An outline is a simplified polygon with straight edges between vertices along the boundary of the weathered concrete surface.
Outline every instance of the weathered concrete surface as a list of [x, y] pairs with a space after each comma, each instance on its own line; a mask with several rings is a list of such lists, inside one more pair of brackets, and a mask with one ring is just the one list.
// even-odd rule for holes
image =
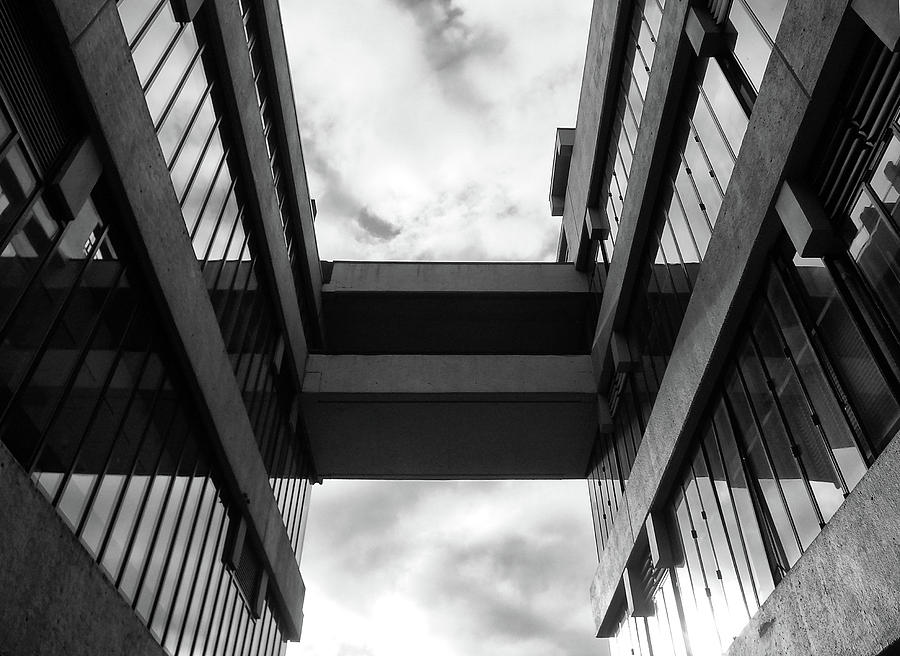
[[301, 401], [320, 475], [327, 478], [430, 479], [584, 478], [596, 427], [596, 404], [589, 356], [394, 356], [310, 355]]
[[105, 577], [75, 537], [48, 503], [34, 487], [28, 477], [4, 446], [0, 443], [0, 555], [3, 565], [0, 569], [0, 588], [3, 592], [3, 602], [0, 606], [0, 652], [5, 656], [95, 656], [99, 654], [139, 656], [163, 656], [164, 652], [129, 606]]
[[71, 63], [76, 68], [87, 112], [93, 122], [97, 147], [124, 214], [121, 225], [132, 234], [134, 249], [167, 332], [193, 394], [197, 410], [204, 421], [232, 497], [237, 504], [247, 501], [242, 510], [249, 521], [250, 533], [272, 574], [269, 587], [284, 608], [282, 627], [287, 637], [299, 637], [305, 588], [281, 519], [203, 280], [182, 217], [132, 62], [114, 0], [107, 1], [92, 20], [85, 19], [80, 0], [53, 0], [59, 19], [78, 18], [71, 24], [61, 23], [61, 30], [70, 41]]
[[[623, 593], [619, 585], [625, 568], [617, 557], [620, 553], [630, 554], [637, 537], [636, 533], [632, 531], [630, 523], [624, 521], [621, 529], [611, 531], [598, 566], [590, 592], [591, 596], [592, 611], [597, 623], [597, 637], [604, 638], [614, 636], [618, 619], [609, 607], [619, 607]], [[627, 493], [623, 493], [619, 505], [618, 516], [627, 515], [628, 498]], [[610, 587], [594, 590], [596, 585], [607, 585]], [[612, 553], [615, 557], [605, 557]]]
[[242, 138], [234, 140], [234, 149], [239, 156], [247, 185], [244, 191], [249, 196], [244, 209], [252, 214], [257, 207], [262, 238], [256, 250], [257, 262], [268, 269], [269, 286], [275, 296], [275, 311], [282, 319], [282, 331], [296, 369], [296, 377], [298, 384], [302, 379], [308, 347], [299, 310], [298, 298], [291, 266], [285, 245], [280, 214], [263, 131], [253, 76], [239, 4], [231, 0], [210, 0], [209, 7], [216, 20], [210, 21], [211, 41], [219, 46], [217, 54], [222, 62], [222, 73], [219, 77], [221, 93], [237, 120]]
[[466, 264], [371, 262], [336, 262], [330, 282], [323, 287], [323, 305], [330, 353], [377, 354], [585, 354], [589, 351], [595, 311], [586, 276], [569, 264], [522, 264], [490, 263]]
[[607, 108], [611, 103], [611, 96], [618, 96], [619, 80], [610, 78], [620, 67], [622, 44], [627, 32], [622, 16], [627, 16], [631, 3], [620, 0], [594, 0], [590, 24], [584, 71], [579, 100], [576, 124], [576, 135], [570, 163], [562, 224], [568, 246], [568, 259], [573, 262], [585, 256], [579, 250], [585, 228], [584, 216], [598, 149], [605, 149], [611, 120]]
[[374, 262], [336, 261], [329, 281], [323, 288], [323, 292], [405, 292], [428, 293], [448, 292], [499, 293], [579, 293], [588, 291], [588, 276], [567, 263], [506, 263]]
[[894, 439], [798, 562], [763, 605], [728, 651], [728, 656], [761, 656], [771, 654], [841, 654], [845, 656], [873, 656], [900, 642], [900, 529], [900, 440]]
[[[790, 0], [761, 89], [713, 235], [626, 488], [627, 505], [616, 514], [613, 532], [625, 535], [612, 537], [592, 584], [592, 600], [597, 628], [604, 626], [633, 545], [625, 536], [637, 534], [653, 505], [665, 494], [688, 446], [720, 372], [766, 260], [769, 248], [781, 225], [771, 210], [785, 172], [803, 167], [803, 160], [815, 140], [826, 100], [818, 96], [823, 89], [829, 93], [837, 72], [825, 64], [832, 47], [841, 52], [844, 43], [839, 28], [848, 0]], [[795, 70], [785, 62], [797, 62]]]
[[667, 2], [663, 16], [642, 116], [617, 237], [599, 314], [592, 352], [599, 389], [606, 391], [611, 380], [612, 365], [608, 352], [612, 331], [625, 329], [634, 288], [644, 265], [641, 259], [649, 232], [655, 222], [657, 203], [657, 190], [669, 164], [669, 146], [687, 72], [692, 59], [692, 50], [683, 30], [689, 4], [683, 0]]

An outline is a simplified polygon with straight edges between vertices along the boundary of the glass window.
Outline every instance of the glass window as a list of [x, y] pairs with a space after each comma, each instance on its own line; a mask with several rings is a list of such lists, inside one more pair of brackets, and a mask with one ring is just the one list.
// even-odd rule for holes
[[743, 379], [736, 368], [729, 372], [726, 382], [727, 392], [727, 402], [731, 416], [732, 429], [743, 444], [742, 448], [746, 453], [751, 474], [753, 478], [752, 484], [757, 486], [761, 495], [760, 502], [778, 538], [778, 545], [782, 552], [783, 558], [778, 558], [785, 570], [800, 558], [800, 542], [789, 514], [786, 499], [774, 470], [766, 443], [762, 440], [752, 407], [748, 402]]
[[[704, 447], [710, 461], [717, 492], [723, 506], [723, 515], [745, 585], [744, 590], [749, 608], [760, 605], [774, 589], [774, 581], [762, 534], [750, 484], [747, 479], [724, 400], [720, 398], [716, 404], [715, 412], [704, 440]], [[747, 565], [752, 576], [747, 586]], [[752, 598], [748, 593], [748, 587], [753, 594]]]

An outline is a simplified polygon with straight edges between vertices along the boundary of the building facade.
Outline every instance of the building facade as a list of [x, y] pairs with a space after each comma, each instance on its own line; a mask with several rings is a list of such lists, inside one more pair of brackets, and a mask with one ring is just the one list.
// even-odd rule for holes
[[4, 654], [117, 653], [279, 654], [301, 633], [304, 587], [299, 567], [311, 479], [315, 476], [297, 404], [307, 350], [319, 344], [320, 271], [277, 2], [77, 1], [0, 4], [0, 281], [0, 386], [0, 497], [0, 552], [6, 565], [0, 583], [5, 592], [0, 621], [0, 649]]
[[559, 257], [590, 273], [599, 313], [591, 351], [602, 409], [588, 477], [599, 564], [590, 592], [597, 629], [613, 654], [891, 653], [900, 635], [898, 493], [900, 406], [897, 238], [900, 83], [900, 10], [896, 2], [797, 0], [641, 0], [595, 2], [576, 129], [558, 135], [550, 202], [562, 221]]
[[900, 638], [900, 441], [900, 222], [895, 215], [900, 153], [900, 7], [891, 0], [595, 0], [576, 128], [557, 133], [551, 181], [551, 213], [563, 216], [557, 264], [320, 263], [277, 0], [0, 0], [0, 556], [0, 653], [281, 654], [301, 634], [304, 587], [300, 563], [311, 481], [333, 478], [588, 478], [599, 564], [590, 591], [598, 634], [614, 654], [888, 654]]

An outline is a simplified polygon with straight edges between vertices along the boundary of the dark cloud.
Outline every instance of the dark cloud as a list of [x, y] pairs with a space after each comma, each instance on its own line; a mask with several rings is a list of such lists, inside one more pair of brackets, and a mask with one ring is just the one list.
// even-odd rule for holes
[[502, 52], [506, 45], [505, 39], [500, 35], [484, 27], [471, 24], [466, 18], [464, 10], [456, 5], [452, 0], [391, 0], [397, 5], [411, 12], [420, 28], [425, 32], [425, 54], [430, 65], [437, 71], [446, 70], [460, 65], [468, 58], [473, 56], [494, 55]]
[[[456, 482], [327, 482], [314, 498], [305, 568], [316, 559], [319, 579], [327, 585], [328, 595], [358, 609], [369, 607], [387, 591], [397, 591], [397, 582], [405, 579], [402, 590], [408, 602], [441, 620], [429, 623], [433, 633], [456, 654], [571, 656], [595, 653], [591, 632], [588, 593], [593, 555], [587, 499], [582, 499], [585, 518], [527, 492], [522, 502], [538, 503], [520, 524], [497, 514], [497, 527], [491, 528], [490, 514], [510, 505], [496, 506], [497, 500], [523, 493], [531, 485], [553, 484], [498, 481]], [[471, 534], [457, 523], [470, 511], [481, 528]], [[349, 646], [338, 656], [370, 656], [364, 651], [352, 651]]]
[[389, 241], [402, 233], [402, 228], [383, 218], [364, 205], [351, 191], [352, 186], [348, 183], [338, 167], [329, 158], [325, 149], [321, 147], [314, 134], [304, 139], [304, 156], [307, 166], [322, 178], [324, 185], [318, 199], [318, 206], [320, 210], [324, 208], [332, 215], [341, 215], [352, 219], [357, 226], [372, 239], [379, 241]]
[[356, 217], [356, 223], [365, 231], [374, 237], [379, 240], [388, 240], [394, 238], [402, 232], [402, 228], [377, 215], [368, 208], [364, 207], [359, 212]]
[[410, 12], [424, 35], [424, 57], [433, 70], [439, 74], [438, 78], [450, 98], [482, 107], [486, 104], [466, 75], [465, 66], [470, 59], [496, 57], [505, 51], [508, 42], [504, 36], [484, 26], [474, 24], [467, 20], [464, 10], [455, 4], [453, 0], [390, 0], [396, 5]]

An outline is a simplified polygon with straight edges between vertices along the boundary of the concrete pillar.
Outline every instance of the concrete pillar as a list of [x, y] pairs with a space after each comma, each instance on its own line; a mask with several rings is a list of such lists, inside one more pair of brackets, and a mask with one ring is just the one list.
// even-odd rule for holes
[[258, 260], [269, 272], [270, 287], [275, 296], [276, 311], [282, 318], [284, 336], [296, 369], [295, 374], [298, 383], [302, 382], [308, 347], [299, 311], [298, 298], [291, 266], [285, 246], [280, 214], [264, 136], [243, 23], [238, 3], [233, 0], [209, 0], [211, 39], [219, 45], [217, 56], [221, 62], [220, 87], [226, 102], [236, 118], [241, 136], [234, 145], [243, 166], [245, 186], [251, 211], [261, 223], [262, 248], [258, 248]]

